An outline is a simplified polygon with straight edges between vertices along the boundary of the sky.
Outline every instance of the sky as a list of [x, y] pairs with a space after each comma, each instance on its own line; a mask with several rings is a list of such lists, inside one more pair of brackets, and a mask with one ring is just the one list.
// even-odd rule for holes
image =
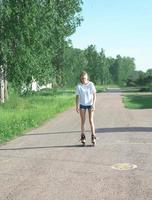
[[81, 15], [83, 19], [81, 26], [77, 27], [76, 31], [70, 38], [72, 41], [73, 47], [83, 49], [87, 48], [91, 44], [95, 45], [98, 52], [103, 48], [105, 52], [106, 57], [111, 57], [115, 58], [118, 54], [123, 57], [123, 56], [127, 56], [135, 58], [136, 70], [141, 70], [145, 72], [148, 69], [152, 68], [152, 0], [83, 0], [82, 10]]

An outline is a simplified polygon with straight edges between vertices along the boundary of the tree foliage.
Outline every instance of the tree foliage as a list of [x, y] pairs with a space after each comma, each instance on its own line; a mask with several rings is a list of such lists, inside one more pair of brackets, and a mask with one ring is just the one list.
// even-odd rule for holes
[[103, 48], [99, 53], [96, 49], [96, 45], [90, 45], [84, 50], [79, 49], [75, 49], [72, 47], [67, 47], [65, 52], [64, 55], [64, 64], [63, 62], [64, 70], [64, 76], [63, 80], [64, 84], [66, 84], [71, 86], [76, 84], [79, 80], [79, 75], [82, 70], [86, 70], [88, 73], [91, 80], [92, 81], [96, 84], [106, 84], [104, 85], [111, 84], [126, 85], [129, 78], [133, 74], [135, 70], [135, 66], [134, 59], [129, 57], [122, 57], [119, 55], [115, 58], [107, 57], [106, 58], [105, 53]]
[[79, 75], [82, 70], [87, 70], [91, 80], [96, 84], [110, 84], [112, 83], [120, 85], [143, 85], [145, 84], [150, 85], [152, 80], [152, 72], [150, 68], [146, 73], [135, 71], [135, 65], [134, 58], [127, 57], [123, 57], [117, 54], [116, 58], [106, 57], [103, 47], [98, 53], [95, 45], [91, 44], [84, 50], [73, 48], [71, 42], [68, 41], [69, 36], [75, 32], [77, 27], [81, 24], [82, 18], [80, 15], [82, 2], [81, 0], [11, 0], [0, 0], [0, 65], [3, 72], [2, 76], [11, 83], [20, 91], [23, 86], [30, 90], [30, 85], [33, 79], [33, 78], [41, 84], [50, 82], [58, 86], [74, 86], [79, 80]]
[[58, 74], [60, 78], [63, 73], [63, 54], [66, 37], [70, 35], [75, 32], [77, 26], [80, 25], [81, 20], [82, 20], [79, 14], [81, 10], [81, 6], [82, 2], [79, 0], [70, 0], [66, 1], [60, 0], [20, 0], [22, 1], [14, 0], [2, 0], [0, 3], [0, 22], [1, 20], [0, 29], [0, 44], [1, 48], [0, 52], [1, 64], [7, 66], [7, 76], [8, 80], [12, 82], [16, 87], [20, 88], [23, 84], [27, 86], [31, 83], [33, 77], [40, 82], [45, 83], [43, 82], [53, 81], [53, 79], [59, 79]]

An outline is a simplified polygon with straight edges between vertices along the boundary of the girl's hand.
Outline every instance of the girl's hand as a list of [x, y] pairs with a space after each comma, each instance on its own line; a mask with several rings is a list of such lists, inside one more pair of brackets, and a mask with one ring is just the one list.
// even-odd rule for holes
[[91, 111], [95, 111], [95, 105], [92, 105]]
[[79, 113], [80, 109], [78, 105], [76, 108], [77, 113]]

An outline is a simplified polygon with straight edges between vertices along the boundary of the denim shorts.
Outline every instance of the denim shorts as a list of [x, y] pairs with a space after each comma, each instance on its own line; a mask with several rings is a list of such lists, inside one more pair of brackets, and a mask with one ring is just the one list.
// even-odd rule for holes
[[92, 105], [87, 105], [89, 106], [81, 105], [80, 103], [80, 109], [91, 109], [92, 107]]

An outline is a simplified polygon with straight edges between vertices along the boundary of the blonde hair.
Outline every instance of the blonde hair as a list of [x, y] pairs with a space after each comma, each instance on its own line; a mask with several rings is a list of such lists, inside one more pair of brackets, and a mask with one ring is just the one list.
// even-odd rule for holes
[[89, 81], [89, 77], [87, 72], [86, 71], [82, 71], [80, 74], [80, 83], [81, 81], [81, 77], [87, 75]]
[[86, 71], [82, 71], [80, 74], [80, 77], [85, 75], [89, 76], [88, 75]]

